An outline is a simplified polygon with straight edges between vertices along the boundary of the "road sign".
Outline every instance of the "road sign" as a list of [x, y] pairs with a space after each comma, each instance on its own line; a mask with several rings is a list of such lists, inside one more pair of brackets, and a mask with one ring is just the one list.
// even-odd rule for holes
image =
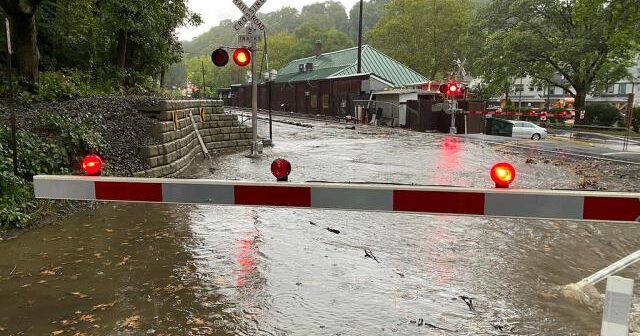
[[261, 30], [265, 30], [265, 25], [257, 18], [256, 14], [259, 9], [266, 3], [266, 0], [256, 0], [254, 4], [250, 8], [241, 0], [233, 0], [233, 3], [242, 11], [244, 15], [239, 20], [234, 23], [234, 28], [237, 32], [249, 22], [253, 22], [254, 26]]
[[540, 120], [542, 121], [546, 121], [547, 119], [546, 113], [542, 113], [540, 116]]
[[580, 114], [579, 118], [581, 119], [585, 119], [585, 115], [586, 111], [585, 110], [581, 110], [580, 113]]
[[238, 42], [241, 44], [250, 45], [248, 44], [256, 43], [261, 40], [261, 36], [259, 35], [244, 34], [238, 36]]

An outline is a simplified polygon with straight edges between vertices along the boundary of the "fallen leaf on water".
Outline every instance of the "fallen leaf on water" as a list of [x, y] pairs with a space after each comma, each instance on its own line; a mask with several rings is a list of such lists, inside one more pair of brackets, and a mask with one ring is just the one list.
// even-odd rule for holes
[[204, 320], [203, 320], [199, 318], [189, 318], [186, 323], [189, 325], [193, 324], [194, 325], [203, 325], [205, 323]]
[[52, 335], [56, 336], [54, 335], [59, 335], [65, 332], [63, 331], [65, 330], [57, 330], [55, 331], [54, 332], [53, 330]]
[[106, 232], [111, 233], [114, 231], [111, 229], [105, 229]]
[[116, 264], [116, 266], [123, 266], [130, 258], [130, 256], [124, 256], [122, 261]]
[[19, 287], [23, 288], [26, 288], [31, 286], [31, 284], [25, 284]]
[[42, 284], [48, 282], [45, 280], [41, 280], [37, 282], [40, 284]]
[[77, 332], [72, 335], [73, 336], [85, 336], [88, 334], [81, 332]]
[[116, 300], [110, 303], [102, 304], [100, 304], [96, 305], [92, 307], [92, 310], [98, 310], [96, 309], [103, 310], [103, 311], [114, 306], [114, 305], [120, 301], [121, 300]]
[[89, 296], [80, 292], [71, 292], [71, 294], [80, 298], [86, 298]]
[[50, 270], [44, 270], [40, 272], [40, 274], [45, 275], [56, 275], [56, 273], [54, 271]]
[[138, 329], [140, 326], [140, 317], [139, 315], [135, 315], [125, 319], [122, 325], [123, 327], [131, 329]]
[[95, 315], [91, 314], [86, 314], [79, 317], [79, 320], [85, 322], [95, 322], [96, 320]]

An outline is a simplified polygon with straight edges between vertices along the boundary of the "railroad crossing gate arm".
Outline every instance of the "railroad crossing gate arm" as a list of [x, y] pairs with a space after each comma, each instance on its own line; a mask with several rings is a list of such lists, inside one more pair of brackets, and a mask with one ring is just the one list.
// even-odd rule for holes
[[227, 205], [353, 210], [500, 217], [625, 222], [640, 222], [640, 193], [491, 189], [383, 185], [308, 183], [268, 183], [206, 180], [71, 176], [41, 176], [34, 176], [34, 190], [36, 198], [98, 201], [180, 203]]

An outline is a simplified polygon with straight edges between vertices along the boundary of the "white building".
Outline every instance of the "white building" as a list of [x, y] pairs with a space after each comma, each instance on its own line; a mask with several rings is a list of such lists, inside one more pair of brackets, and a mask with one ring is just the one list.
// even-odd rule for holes
[[[548, 101], [552, 107], [568, 105], [572, 105], [575, 101], [569, 92], [563, 92], [563, 88], [555, 87], [548, 88], [543, 86], [538, 86], [533, 84], [533, 79], [529, 77], [518, 78], [513, 81], [509, 95], [509, 100], [516, 105], [521, 103], [523, 107], [544, 107]], [[626, 106], [628, 98], [628, 94], [634, 93], [634, 106], [640, 106], [640, 58], [637, 64], [630, 68], [630, 76], [617, 82], [612, 85], [604, 92], [591, 92], [586, 98], [586, 102], [609, 102], [620, 108]], [[505, 99], [504, 94], [502, 98], [495, 97], [490, 100], [494, 102], [500, 102]]]

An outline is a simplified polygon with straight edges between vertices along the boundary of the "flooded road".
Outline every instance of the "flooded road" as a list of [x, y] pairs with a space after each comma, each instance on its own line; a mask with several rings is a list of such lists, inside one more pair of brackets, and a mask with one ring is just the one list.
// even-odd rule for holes
[[[147, 204], [107, 204], [96, 209], [79, 213], [52, 225], [0, 243], [0, 335], [593, 335], [599, 332], [600, 316], [581, 306], [542, 297], [541, 293], [551, 287], [577, 281], [638, 248], [640, 231], [632, 225], [314, 210]], [[576, 176], [568, 168], [551, 164], [525, 164], [526, 155], [509, 155], [481, 143], [439, 135], [370, 128], [350, 130], [338, 125], [313, 122], [313, 129], [274, 123], [275, 146], [258, 159], [246, 158], [243, 152], [192, 165], [187, 177], [273, 181], [268, 168], [272, 160], [281, 156], [293, 162], [292, 181], [360, 181], [492, 187], [487, 171], [493, 163], [503, 160], [513, 162], [518, 172], [516, 188], [575, 188]], [[621, 274], [633, 277], [640, 269], [634, 266]]]

